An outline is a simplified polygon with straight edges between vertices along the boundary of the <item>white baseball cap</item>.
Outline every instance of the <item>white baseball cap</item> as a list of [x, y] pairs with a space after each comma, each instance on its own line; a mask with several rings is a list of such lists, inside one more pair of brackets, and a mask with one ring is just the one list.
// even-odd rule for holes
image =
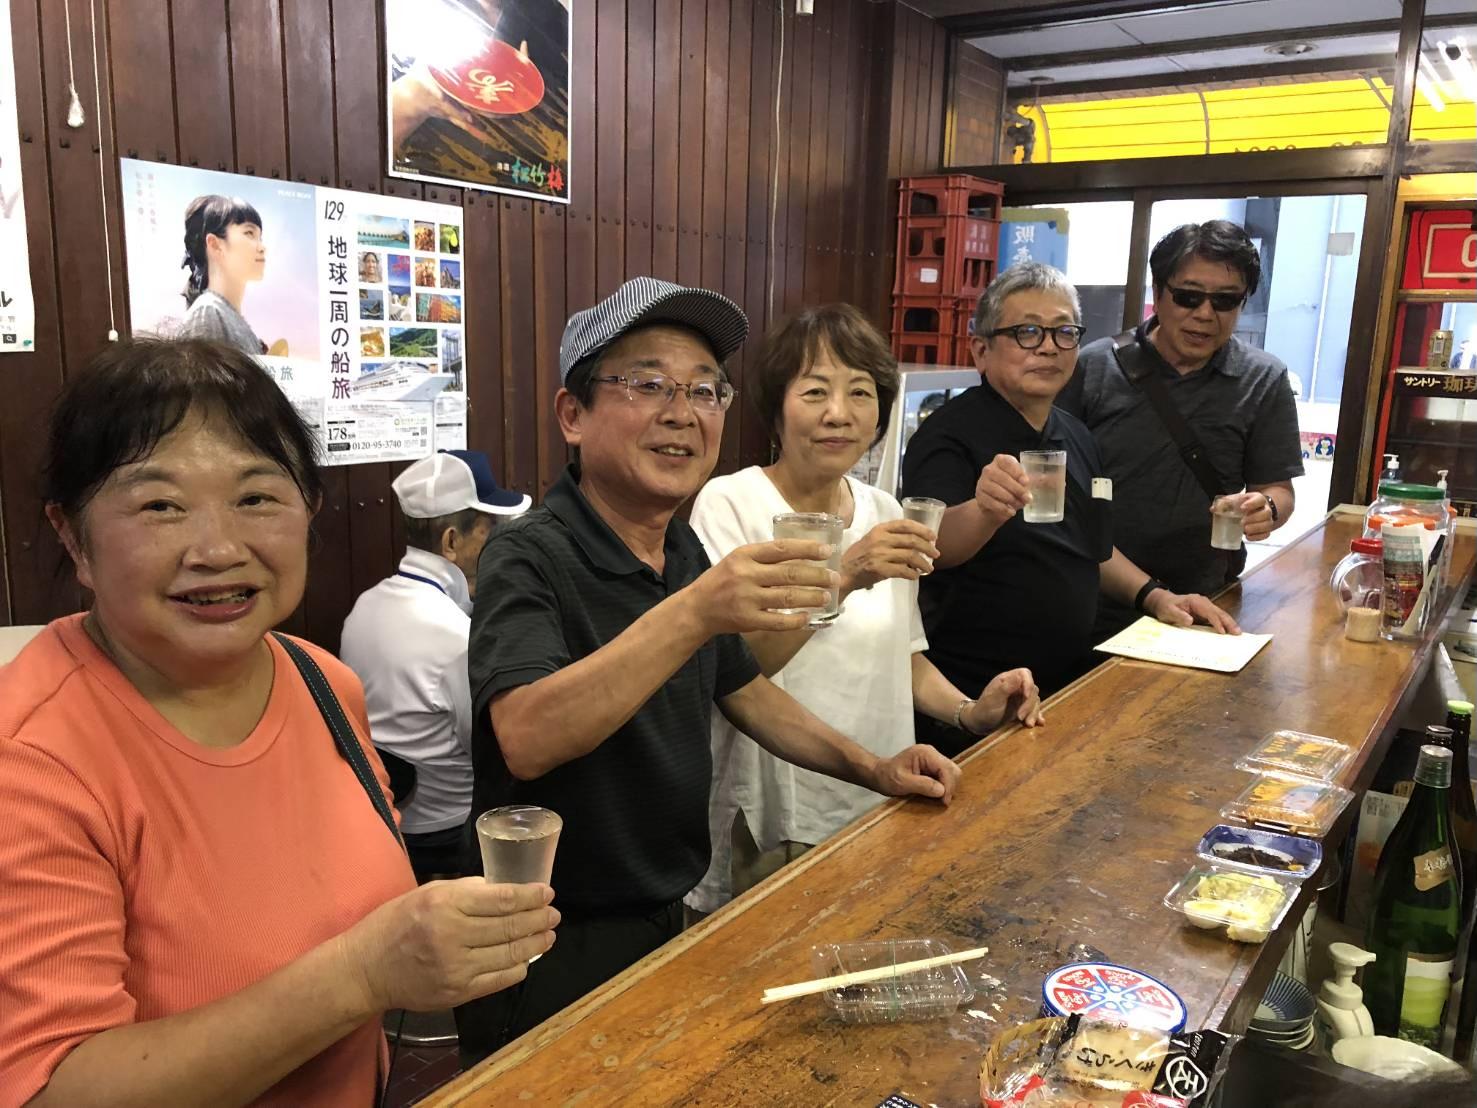
[[403, 513], [410, 518], [436, 518], [471, 509], [491, 515], [508, 516], [521, 514], [531, 505], [531, 497], [499, 488], [486, 454], [478, 451], [442, 451], [416, 461], [391, 483]]

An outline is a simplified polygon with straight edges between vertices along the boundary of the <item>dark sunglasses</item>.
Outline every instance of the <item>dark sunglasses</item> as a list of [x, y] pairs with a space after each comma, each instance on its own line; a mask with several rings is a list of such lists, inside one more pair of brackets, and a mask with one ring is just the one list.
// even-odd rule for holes
[[1174, 303], [1179, 307], [1189, 310], [1198, 309], [1208, 298], [1213, 309], [1218, 312], [1229, 312], [1238, 308], [1245, 302], [1247, 294], [1243, 291], [1238, 293], [1222, 292], [1208, 292], [1201, 290], [1166, 286]]
[[1047, 327], [1037, 324], [1020, 324], [997, 328], [984, 333], [986, 337], [994, 337], [1004, 334], [1010, 334], [1021, 348], [1030, 350], [1042, 347], [1048, 333], [1052, 336], [1052, 340], [1057, 349], [1064, 350], [1074, 349], [1078, 346], [1086, 328], [1078, 325], [1061, 325], [1053, 327]]

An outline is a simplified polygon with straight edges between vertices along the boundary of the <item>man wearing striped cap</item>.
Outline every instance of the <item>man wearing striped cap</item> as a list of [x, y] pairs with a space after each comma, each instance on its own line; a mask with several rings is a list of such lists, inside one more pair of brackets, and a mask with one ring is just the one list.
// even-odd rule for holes
[[727, 409], [735, 395], [722, 366], [746, 338], [748, 322], [737, 305], [719, 294], [640, 276], [568, 322], [559, 351], [563, 383], [554, 403], [562, 431], [576, 458], [537, 508], [495, 532], [480, 558], [468, 659], [473, 708], [474, 814], [509, 803], [550, 807], [564, 819], [551, 881], [562, 918], [554, 948], [531, 965], [524, 983], [457, 1010], [463, 1060], [467, 1064], [538, 1023], [675, 936], [683, 928], [682, 901], [709, 865], [708, 802], [712, 773], [708, 718], [715, 704], [736, 726], [781, 758], [889, 794], [950, 799], [960, 771], [933, 748], [917, 746], [882, 760], [822, 723], [762, 676], [740, 634], [798, 629], [807, 618], [793, 609], [822, 606], [834, 574], [815, 564], [829, 553], [821, 544], [788, 539], [742, 547], [712, 566], [693, 530], [674, 512], [701, 487], [716, 463]]

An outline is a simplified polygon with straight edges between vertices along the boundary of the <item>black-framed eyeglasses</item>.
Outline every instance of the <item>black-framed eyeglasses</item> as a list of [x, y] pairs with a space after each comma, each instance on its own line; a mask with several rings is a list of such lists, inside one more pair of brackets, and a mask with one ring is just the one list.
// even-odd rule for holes
[[1045, 341], [1047, 334], [1051, 335], [1054, 344], [1058, 350], [1068, 350], [1077, 348], [1086, 329], [1083, 325], [1061, 325], [1049, 327], [1038, 324], [1027, 323], [997, 328], [985, 333], [986, 337], [994, 337], [1004, 334], [1010, 334], [1021, 348], [1031, 350], [1039, 348]]
[[1208, 298], [1214, 311], [1224, 313], [1235, 310], [1243, 305], [1247, 297], [1247, 292], [1208, 292], [1204, 290], [1166, 286], [1174, 303], [1179, 307], [1189, 310], [1197, 310]]
[[635, 370], [626, 374], [591, 378], [595, 382], [624, 384], [629, 399], [655, 405], [665, 405], [671, 402], [679, 389], [683, 391], [694, 410], [704, 414], [715, 414], [725, 410], [730, 406], [736, 391], [727, 381], [703, 381], [687, 384], [680, 382], [661, 372], [650, 370]]

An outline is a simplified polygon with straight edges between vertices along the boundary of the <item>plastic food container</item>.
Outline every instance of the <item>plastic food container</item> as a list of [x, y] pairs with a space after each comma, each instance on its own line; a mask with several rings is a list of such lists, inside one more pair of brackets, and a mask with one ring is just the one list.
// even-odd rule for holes
[[1240, 795], [1220, 811], [1223, 818], [1320, 839], [1326, 834], [1353, 796], [1348, 790], [1333, 784], [1281, 773], [1264, 773], [1256, 776]]
[[1383, 481], [1379, 486], [1379, 496], [1365, 514], [1365, 537], [1381, 537], [1383, 524], [1402, 526], [1408, 524], [1418, 525], [1427, 530], [1447, 531], [1449, 524], [1449, 514], [1445, 508], [1446, 491], [1435, 486]]
[[1104, 962], [1079, 962], [1060, 967], [1047, 976], [1043, 983], [1042, 1016], [1065, 1016], [1079, 1012], [1086, 1018], [1116, 1021], [1140, 1028], [1176, 1033], [1184, 1028], [1188, 1013], [1181, 998], [1164, 983], [1139, 970]]
[[1322, 861], [1322, 846], [1316, 840], [1252, 828], [1220, 824], [1208, 830], [1197, 846], [1197, 856], [1208, 864], [1250, 873], [1266, 875], [1290, 882], [1300, 883], [1318, 870]]
[[1283, 773], [1318, 781], [1332, 782], [1354, 757], [1355, 751], [1344, 744], [1330, 738], [1289, 730], [1278, 730], [1268, 734], [1256, 748], [1235, 763], [1236, 768], [1254, 773]]
[[[820, 995], [824, 1008], [847, 1023], [891, 1023], [945, 1017], [974, 997], [974, 988], [960, 964], [939, 966], [903, 974], [897, 978], [828, 990]], [[868, 970], [953, 953], [947, 943], [932, 939], [816, 945], [811, 954], [816, 978]]]
[[1351, 543], [1351, 552], [1334, 568], [1329, 584], [1343, 612], [1353, 607], [1380, 608], [1383, 582], [1382, 538], [1355, 538]]
[[1165, 905], [1183, 915], [1190, 924], [1200, 929], [1216, 931], [1233, 940], [1248, 943], [1263, 943], [1283, 920], [1296, 896], [1297, 884], [1265, 874], [1252, 874], [1212, 864], [1193, 866], [1164, 898]]

